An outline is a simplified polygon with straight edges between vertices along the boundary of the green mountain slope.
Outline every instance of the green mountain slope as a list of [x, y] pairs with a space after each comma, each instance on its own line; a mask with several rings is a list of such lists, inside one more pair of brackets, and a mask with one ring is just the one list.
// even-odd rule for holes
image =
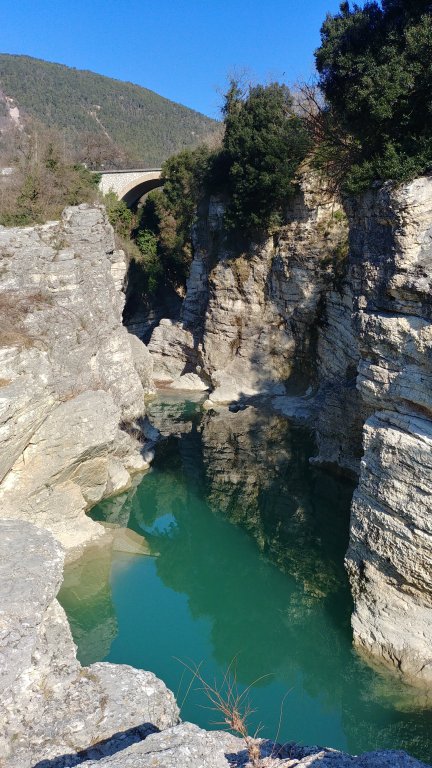
[[194, 146], [218, 129], [218, 123], [199, 113], [170, 101], [147, 89], [133, 84], [112, 79], [87, 71], [83, 71], [25, 56], [0, 54], [0, 96], [3, 101], [2, 114], [5, 109], [5, 97], [9, 97], [19, 109], [21, 118], [34, 118], [47, 125], [61, 130], [69, 143], [79, 150], [87, 142], [99, 136], [102, 142], [111, 143], [122, 149], [125, 154], [119, 164], [129, 165], [157, 166], [170, 155], [186, 147]]

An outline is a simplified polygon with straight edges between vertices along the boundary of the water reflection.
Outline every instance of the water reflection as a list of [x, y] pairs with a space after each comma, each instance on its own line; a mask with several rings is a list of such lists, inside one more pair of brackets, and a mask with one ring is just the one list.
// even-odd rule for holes
[[[200, 415], [199, 406], [184, 409], [171, 400], [166, 409], [156, 403], [153, 416], [161, 432], [177, 434], [159, 444], [153, 469], [132, 492], [98, 506], [92, 516], [129, 528], [144, 536], [153, 557], [115, 556], [113, 562], [76, 565], [75, 575], [67, 577], [61, 597], [70, 617], [81, 659], [87, 662], [102, 658], [134, 664], [156, 671], [176, 693], [181, 684], [182, 669], [175, 657], [204, 663], [209, 676], [221, 674], [235, 657], [239, 684], [246, 686], [261, 678], [253, 693], [253, 704], [258, 708], [257, 721], [266, 720], [265, 736], [275, 736], [282, 698], [288, 690], [281, 738], [325, 744], [357, 752], [380, 747], [402, 747], [426, 760], [432, 758], [431, 713], [410, 691], [389, 676], [377, 674], [352, 652], [349, 620], [352, 604], [342, 561], [348, 538], [348, 516], [352, 485], [308, 465], [315, 450], [309, 433], [273, 415], [251, 408], [241, 412]], [[199, 708], [201, 694], [191, 691], [182, 715], [208, 727], [208, 712]], [[111, 567], [112, 596], [107, 577]]]

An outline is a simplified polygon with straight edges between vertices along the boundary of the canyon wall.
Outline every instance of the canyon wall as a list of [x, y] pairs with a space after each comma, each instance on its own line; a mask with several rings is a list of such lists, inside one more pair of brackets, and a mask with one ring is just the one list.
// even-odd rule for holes
[[217, 199], [210, 200], [207, 217], [200, 217], [194, 229], [194, 258], [180, 322], [164, 321], [154, 331], [149, 345], [156, 371], [169, 386], [209, 386], [208, 408], [246, 400], [258, 396], [269, 396], [275, 408], [287, 415], [308, 420], [315, 432], [317, 453], [312, 462], [339, 468], [359, 478], [352, 505], [351, 538], [346, 560], [355, 603], [352, 621], [356, 646], [398, 669], [405, 677], [429, 683], [432, 679], [432, 524], [430, 515], [432, 474], [431, 372], [432, 178], [422, 178], [398, 188], [386, 185], [345, 203], [349, 226], [349, 249], [347, 245], [347, 222], [339, 204], [309, 176], [287, 213], [288, 223], [274, 238], [250, 245], [241, 253], [235, 250], [223, 226], [224, 205]]
[[[339, 204], [305, 180], [288, 213], [288, 223], [276, 236], [237, 253], [223, 227], [223, 203], [211, 199], [207, 217], [200, 217], [194, 229], [194, 258], [180, 322], [164, 318], [154, 331], [148, 349], [121, 326], [125, 262], [101, 207], [67, 208], [61, 221], [35, 227], [0, 230], [1, 267], [0, 494], [2, 513], [0, 548], [2, 577], [0, 723], [0, 745], [5, 766], [55, 768], [95, 759], [98, 765], [156, 765], [225, 766], [233, 753], [239, 766], [247, 759], [243, 744], [178, 722], [178, 711], [171, 694], [150, 674], [103, 663], [84, 669], [78, 664], [65, 615], [55, 598], [61, 579], [63, 559], [76, 557], [88, 543], [110, 538], [102, 527], [85, 516], [85, 510], [104, 497], [129, 488], [132, 474], [148, 467], [154, 433], [144, 419], [144, 394], [152, 390], [152, 366], [155, 379], [179, 388], [210, 389], [207, 406], [217, 410], [233, 401], [240, 411], [248, 399], [263, 395], [278, 410], [308, 420], [316, 435], [318, 463], [341, 467], [359, 478], [353, 500], [350, 543], [346, 560], [355, 602], [352, 622], [356, 646], [400, 670], [405, 677], [430, 684], [432, 625], [430, 492], [432, 480], [431, 333], [432, 179], [423, 178], [396, 190], [387, 185], [347, 203], [351, 249], [346, 250], [347, 224]], [[231, 472], [238, 477], [248, 524], [265, 547], [270, 546], [253, 514], [256, 493], [267, 494], [286, 458], [277, 448], [279, 423], [271, 414], [253, 439], [250, 410], [227, 416], [222, 408], [203, 425], [204, 463], [212, 464], [212, 494], [231, 508], [236, 499], [227, 498], [221, 455], [232, 462]], [[242, 451], [275, 451], [275, 477], [259, 475], [259, 460], [253, 482], [241, 473]], [[327, 760], [327, 752], [291, 747], [274, 762]], [[403, 755], [381, 754], [363, 758], [359, 765], [420, 765]], [[354, 765], [357, 759], [331, 753], [332, 765]], [[318, 572], [312, 581], [306, 572], [310, 590], [325, 588]], [[281, 562], [293, 560], [295, 553], [285, 552]], [[296, 497], [293, 485], [282, 492]]]
[[287, 378], [297, 378], [300, 387], [310, 379], [310, 361], [313, 357], [322, 293], [331, 285], [335, 275], [334, 265], [344, 250], [347, 236], [346, 221], [339, 204], [323, 189], [316, 190], [317, 180], [305, 179], [287, 214], [288, 224], [280, 230], [277, 237], [251, 244], [239, 256], [238, 247], [223, 227], [224, 204], [218, 199], [210, 199], [207, 215], [199, 219], [193, 231], [194, 255], [180, 322], [162, 321], [153, 333], [148, 347], [153, 357], [155, 379], [175, 387], [188, 383], [180, 378], [185, 374], [198, 373], [211, 390], [210, 402], [220, 404], [259, 394], [284, 394]]
[[124, 253], [115, 249], [114, 235], [103, 208], [82, 205], [66, 209], [60, 222], [25, 228], [0, 228], [0, 500], [3, 517], [26, 519], [52, 531], [67, 549], [70, 557], [78, 555], [86, 543], [104, 534], [103, 528], [84, 515], [87, 509], [102, 498], [127, 487], [131, 481], [131, 474], [148, 466], [144, 440], [136, 423], [144, 415], [144, 394], [151, 386], [151, 359], [144, 345], [122, 327], [123, 285], [126, 268]]
[[431, 297], [432, 265], [432, 178], [421, 178], [396, 190], [388, 186], [369, 193], [350, 205], [351, 237], [350, 281], [355, 299], [355, 321], [360, 352], [358, 366], [357, 389], [369, 415], [363, 428], [363, 449], [359, 482], [353, 498], [350, 543], [346, 560], [355, 602], [352, 623], [356, 645], [397, 667], [407, 678], [432, 683], [432, 521], [431, 510], [432, 476], [432, 301]]

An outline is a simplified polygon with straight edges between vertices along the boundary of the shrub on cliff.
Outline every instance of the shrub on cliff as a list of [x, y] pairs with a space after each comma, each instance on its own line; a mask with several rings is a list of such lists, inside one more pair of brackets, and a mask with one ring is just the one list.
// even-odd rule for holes
[[292, 96], [286, 86], [275, 83], [266, 86], [258, 85], [242, 91], [238, 82], [233, 80], [226, 95], [223, 110], [225, 131], [220, 148], [199, 147], [195, 150], [186, 150], [166, 161], [161, 172], [165, 180], [164, 189], [150, 195], [143, 209], [142, 227], [150, 229], [159, 239], [159, 254], [172, 279], [184, 282], [191, 259], [190, 231], [201, 198], [211, 193], [223, 193], [228, 201], [225, 219], [227, 227], [248, 234], [267, 232], [282, 222], [288, 199], [294, 193], [297, 169], [311, 147], [311, 140], [305, 121], [294, 112]]
[[238, 82], [233, 80], [226, 95], [223, 109], [225, 128], [222, 153], [219, 159], [219, 166], [225, 167], [226, 185], [229, 201], [226, 214], [226, 224], [231, 228], [250, 233], [257, 231], [268, 231], [282, 223], [288, 199], [294, 194], [297, 169], [311, 147], [311, 139], [304, 120], [294, 112], [292, 96], [288, 88], [278, 83], [254, 86], [242, 91]]
[[14, 146], [9, 149], [12, 174], [0, 177], [0, 224], [7, 226], [24, 226], [58, 218], [66, 205], [76, 205], [83, 202], [91, 202], [98, 197], [97, 186], [99, 177], [80, 165], [76, 165], [66, 157], [59, 137], [56, 132], [43, 130], [37, 125], [33, 125], [28, 133], [16, 133]]
[[430, 0], [382, 0], [381, 6], [376, 2], [368, 2], [362, 7], [343, 2], [337, 15], [328, 15], [321, 29], [321, 46], [316, 52], [316, 63], [320, 78], [319, 83], [327, 105], [324, 110], [325, 136], [317, 151], [317, 162], [333, 168], [333, 174], [341, 177], [348, 192], [357, 192], [367, 187], [375, 180], [406, 180], [429, 170], [432, 165], [432, 16]]
[[193, 150], [185, 150], [169, 159], [162, 166], [162, 176], [165, 181], [163, 189], [151, 192], [147, 197], [143, 206], [139, 225], [135, 238], [142, 255], [140, 265], [150, 292], [155, 292], [164, 280], [177, 289], [184, 287], [192, 256], [191, 243], [191, 228], [196, 215], [196, 209], [204, 188], [212, 153], [207, 147], [203, 146]]
[[129, 239], [131, 234], [131, 230], [133, 225], [133, 215], [131, 211], [123, 200], [119, 200], [115, 192], [111, 191], [104, 195], [103, 201], [106, 208], [108, 218], [115, 231], [120, 238]]

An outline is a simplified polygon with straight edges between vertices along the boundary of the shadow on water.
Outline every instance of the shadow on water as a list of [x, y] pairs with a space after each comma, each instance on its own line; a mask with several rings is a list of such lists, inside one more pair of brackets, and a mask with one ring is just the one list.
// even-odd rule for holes
[[432, 716], [425, 703], [391, 676], [377, 674], [360, 660], [352, 650], [350, 625], [351, 599], [342, 559], [348, 542], [349, 508], [353, 484], [310, 465], [309, 458], [316, 452], [309, 432], [274, 415], [250, 407], [237, 413], [201, 414], [199, 405], [171, 402], [153, 404], [153, 419], [163, 435], [176, 434], [159, 443], [152, 471], [130, 493], [101, 504], [92, 511], [93, 518], [126, 527], [145, 537], [152, 557], [102, 550], [87, 556], [67, 570], [61, 599], [69, 617], [81, 661], [86, 664], [101, 659], [132, 664], [155, 671], [184, 702], [181, 716], [209, 728], [219, 717], [205, 708], [207, 703], [194, 683], [187, 694], [190, 676], [178, 659], [193, 665], [203, 661], [202, 673], [211, 682], [220, 678], [233, 660], [240, 689], [252, 684], [251, 701], [257, 711], [251, 722], [252, 730], [264, 720], [263, 736], [275, 738], [284, 699], [280, 739], [322, 744], [357, 752], [379, 748], [403, 748], [424, 759], [432, 758]]

